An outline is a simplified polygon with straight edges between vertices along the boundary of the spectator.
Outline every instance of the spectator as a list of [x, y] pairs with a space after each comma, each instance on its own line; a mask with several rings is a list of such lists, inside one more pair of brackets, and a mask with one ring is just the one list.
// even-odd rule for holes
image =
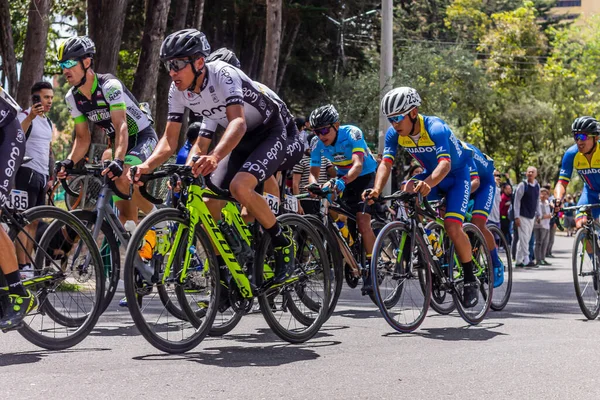
[[[32, 106], [18, 114], [18, 119], [24, 132], [26, 132], [26, 145], [25, 156], [32, 160], [19, 168], [16, 174], [15, 189], [27, 192], [28, 202], [28, 208], [45, 204], [45, 196], [47, 183], [49, 179], [49, 171], [53, 124], [46, 115], [51, 110], [54, 94], [52, 86], [49, 82], [42, 81], [34, 84], [31, 89], [32, 99]], [[22, 279], [33, 278], [33, 269], [30, 264], [29, 259], [22, 246], [16, 246], [18, 263]], [[34, 244], [28, 240], [23, 232], [21, 238], [28, 253], [31, 254]], [[34, 237], [37, 224], [33, 223], [26, 227], [27, 233]]]
[[176, 160], [176, 164], [185, 164], [190, 150], [195, 143], [199, 135], [200, 129], [202, 124], [198, 122], [193, 122], [195, 123], [190, 124], [186, 133], [186, 142], [178, 152]]
[[[310, 165], [310, 157], [312, 146], [309, 146], [300, 162], [293, 168], [293, 176], [292, 193], [295, 195], [306, 193], [308, 192], [305, 188], [309, 183]], [[321, 164], [318, 182], [320, 186], [328, 181], [326, 180], [337, 177], [336, 170], [334, 165], [326, 157], [321, 157]], [[320, 210], [320, 203], [319, 199], [308, 198], [300, 200], [298, 212], [301, 214], [318, 214]], [[307, 137], [307, 140], [311, 140], [311, 142], [318, 139], [313, 133]]]
[[546, 250], [549, 242], [551, 213], [550, 208], [550, 203], [548, 199], [550, 190], [544, 187], [540, 191], [540, 196], [537, 209], [534, 227], [535, 241], [535, 257], [537, 261], [537, 265], [544, 266], [552, 265], [545, 260]]
[[424, 171], [423, 167], [419, 164], [413, 164], [409, 169], [407, 175], [407, 179], [409, 179], [415, 176], [424, 172]]
[[536, 267], [536, 264], [530, 259], [529, 252], [529, 244], [533, 229], [535, 213], [538, 207], [540, 187], [536, 179], [537, 171], [535, 167], [531, 166], [527, 168], [526, 177], [527, 179], [519, 184], [516, 190], [514, 198], [514, 220], [515, 226], [518, 231], [518, 239], [516, 259], [516, 267]]
[[[556, 224], [551, 218], [550, 225], [549, 238], [545, 256], [544, 258], [554, 258], [552, 252], [553, 244], [554, 246], [555, 235], [557, 228]], [[548, 200], [549, 204], [554, 205], [554, 201], [555, 199], [550, 184], [543, 185], [548, 191], [549, 195]]]
[[500, 211], [501, 225], [501, 229], [508, 242], [510, 246], [512, 242], [511, 225], [512, 221], [509, 219], [509, 215], [508, 211], [512, 203], [512, 186], [508, 183], [504, 183], [501, 188], [500, 205], [499, 207]]
[[[574, 235], [575, 227], [576, 227], [575, 220], [575, 210], [565, 210], [564, 213], [564, 225], [567, 230], [567, 236], [569, 237]], [[563, 206], [564, 208], [573, 207], [577, 204], [573, 200], [573, 196], [569, 194], [566, 196], [566, 200]]]

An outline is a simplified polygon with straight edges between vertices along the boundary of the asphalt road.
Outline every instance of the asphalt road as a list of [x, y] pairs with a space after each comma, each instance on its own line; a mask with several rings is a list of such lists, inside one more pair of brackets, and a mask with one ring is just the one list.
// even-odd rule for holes
[[356, 398], [415, 398], [570, 399], [593, 398], [600, 395], [600, 356], [595, 353], [599, 349], [600, 321], [586, 321], [580, 311], [573, 290], [570, 261], [572, 238], [557, 237], [551, 267], [515, 271], [512, 300], [503, 312], [491, 312], [483, 323], [475, 327], [468, 327], [457, 314], [442, 316], [432, 313], [414, 334], [397, 334], [388, 326], [368, 299], [360, 296], [359, 291], [345, 288], [336, 312], [317, 337], [302, 345], [289, 345], [272, 334], [260, 314], [246, 316], [231, 334], [219, 339], [208, 338], [193, 352], [182, 355], [165, 355], [154, 349], [137, 332], [126, 309], [111, 306], [90, 336], [75, 348], [60, 352], [50, 352], [38, 349], [14, 331], [0, 336], [0, 399], [41, 398], [48, 399], [195, 398], [298, 399], [321, 398], [341, 399]]

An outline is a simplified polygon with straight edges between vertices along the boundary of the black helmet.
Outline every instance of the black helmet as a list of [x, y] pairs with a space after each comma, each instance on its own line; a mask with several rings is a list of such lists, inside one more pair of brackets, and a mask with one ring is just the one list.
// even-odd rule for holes
[[573, 133], [587, 133], [592, 135], [596, 135], [600, 134], [600, 125], [598, 121], [594, 117], [588, 116], [584, 116], [576, 118], [571, 127]]
[[323, 106], [316, 109], [311, 113], [309, 118], [310, 124], [313, 129], [327, 126], [339, 121], [339, 114], [333, 105], [329, 104], [330, 105]]
[[160, 59], [162, 62], [177, 58], [196, 57], [207, 57], [210, 53], [211, 48], [204, 34], [196, 29], [184, 29], [170, 34], [162, 43], [160, 51]]
[[59, 62], [63, 62], [71, 59], [75, 60], [93, 56], [96, 52], [95, 45], [93, 41], [87, 36], [75, 36], [64, 41], [59, 47], [57, 57]]
[[234, 52], [226, 48], [220, 48], [211, 53], [206, 59], [207, 62], [211, 62], [219, 60], [223, 61], [237, 68], [241, 68], [240, 62]]

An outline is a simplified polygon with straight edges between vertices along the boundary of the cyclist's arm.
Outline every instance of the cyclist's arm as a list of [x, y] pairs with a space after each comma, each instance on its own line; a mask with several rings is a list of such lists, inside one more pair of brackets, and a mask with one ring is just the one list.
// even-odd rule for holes
[[[476, 164], [474, 158], [472, 158], [470, 164], [469, 164], [471, 183], [471, 193], [473, 193], [479, 188], [480, 184], [480, 180]], [[466, 148], [470, 151], [470, 150], [467, 146]]]
[[382, 192], [383, 188], [387, 182], [391, 173], [393, 165], [392, 162], [388, 162], [385, 157], [380, 164], [377, 170], [374, 186], [374, 190], [378, 193]]
[[561, 164], [561, 168], [559, 174], [559, 178], [555, 187], [554, 194], [555, 199], [558, 199], [561, 203], [566, 193], [566, 190], [571, 178], [573, 172], [573, 168], [574, 160], [577, 150], [575, 145], [570, 148], [567, 151], [564, 155]]
[[311, 166], [310, 169], [309, 180], [309, 184], [316, 183], [318, 183], [318, 179], [320, 172], [320, 167], [318, 166]]
[[[168, 160], [174, 153], [177, 147], [181, 126], [181, 122], [168, 121], [165, 129], [165, 133], [159, 141], [152, 155], [143, 163], [148, 170], [152, 171]], [[191, 149], [189, 154], [192, 154]]]
[[115, 129], [115, 137], [114, 158], [124, 161], [127, 151], [128, 143], [128, 131], [126, 119], [126, 109], [113, 109], [110, 111], [111, 119], [112, 123]]
[[227, 106], [226, 113], [229, 123], [219, 143], [212, 152], [211, 155], [215, 156], [219, 161], [229, 154], [240, 142], [246, 132], [247, 128], [243, 105], [239, 104], [232, 104]]
[[[198, 148], [201, 154], [205, 155], [208, 154], [208, 150], [213, 139], [209, 139], [204, 137], [199, 136], [195, 144], [196, 145], [198, 145]], [[190, 154], [194, 154], [196, 153], [192, 153], [190, 150]]]
[[429, 176], [424, 181], [431, 187], [435, 187], [447, 176], [451, 169], [451, 163], [450, 159], [440, 159], [437, 166]]
[[337, 171], [335, 167], [333, 164], [329, 164], [329, 165], [327, 168], [327, 172], [328, 178], [335, 178], [337, 175]]
[[384, 152], [382, 161], [377, 169], [375, 181], [373, 190], [379, 193], [381, 193], [390, 176], [397, 151], [399, 135], [391, 126], [386, 132]]
[[561, 203], [564, 198], [566, 191], [567, 185], [568, 184], [564, 182], [559, 180], [556, 185], [555, 187], [554, 194], [555, 199], [558, 199]]
[[346, 176], [345, 182], [346, 184], [350, 183], [359, 177], [362, 172], [363, 168], [364, 153], [353, 153], [352, 158], [352, 167], [348, 172]]
[[72, 149], [67, 158], [73, 161], [75, 164], [85, 157], [91, 143], [91, 135], [89, 129], [87, 121], [75, 124], [75, 138]]
[[300, 190], [299, 186], [301, 179], [301, 174], [297, 173], [293, 173], [292, 193], [295, 195], [296, 195], [300, 194]]
[[480, 185], [480, 181], [479, 177], [476, 177], [471, 179], [471, 193], [473, 193], [478, 189]]

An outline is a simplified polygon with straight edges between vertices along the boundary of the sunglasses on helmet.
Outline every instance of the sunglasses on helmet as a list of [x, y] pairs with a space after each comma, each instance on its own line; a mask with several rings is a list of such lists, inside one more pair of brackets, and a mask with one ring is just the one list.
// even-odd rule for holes
[[313, 132], [319, 136], [323, 136], [327, 135], [330, 131], [331, 126], [332, 125], [316, 129], [313, 129]]
[[78, 64], [79, 62], [78, 60], [70, 59], [59, 63], [60, 68], [64, 70], [64, 69], [68, 69], [72, 68]]
[[188, 64], [192, 64], [195, 60], [187, 59], [172, 59], [174, 60], [169, 60], [163, 63], [168, 72], [169, 71], [173, 70], [176, 72], [178, 72], [185, 68]]

